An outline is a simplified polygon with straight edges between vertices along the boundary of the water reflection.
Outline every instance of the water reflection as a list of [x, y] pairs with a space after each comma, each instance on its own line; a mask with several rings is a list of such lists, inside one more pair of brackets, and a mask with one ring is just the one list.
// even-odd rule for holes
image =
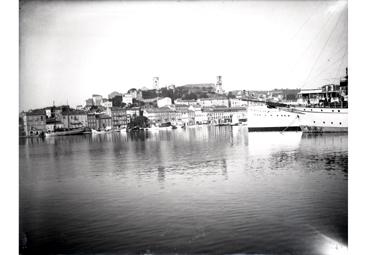
[[27, 233], [28, 251], [35, 254], [50, 253], [139, 253], [148, 250], [153, 253], [237, 253], [310, 254], [321, 238], [317, 233], [327, 235], [342, 243], [347, 243], [347, 135], [306, 135], [299, 132], [281, 132], [248, 133], [244, 127], [205, 127], [150, 132], [146, 131], [126, 134], [114, 133], [95, 136], [89, 135], [26, 140], [20, 143], [20, 233]]

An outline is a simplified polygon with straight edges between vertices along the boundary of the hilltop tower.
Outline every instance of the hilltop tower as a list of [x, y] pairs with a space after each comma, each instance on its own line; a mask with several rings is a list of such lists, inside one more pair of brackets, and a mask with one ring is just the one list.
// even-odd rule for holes
[[216, 91], [217, 94], [224, 94], [224, 91], [222, 87], [222, 76], [217, 76]]
[[153, 87], [154, 89], [159, 90], [159, 77], [153, 77]]

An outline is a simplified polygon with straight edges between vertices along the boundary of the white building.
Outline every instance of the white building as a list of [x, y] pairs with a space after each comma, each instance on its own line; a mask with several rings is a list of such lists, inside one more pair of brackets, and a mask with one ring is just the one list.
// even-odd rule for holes
[[195, 99], [191, 100], [175, 99], [174, 102], [177, 105], [189, 105], [187, 106], [193, 105], [197, 105], [197, 101]]
[[163, 97], [165, 98], [161, 98], [157, 100], [157, 104], [158, 108], [165, 107], [165, 106], [169, 106], [173, 103], [172, 102], [171, 98], [167, 97]]
[[92, 96], [92, 97], [94, 105], [98, 106], [102, 104], [103, 97], [100, 95], [95, 94], [93, 95]]
[[228, 99], [226, 98], [199, 98], [201, 99], [197, 99], [197, 103], [202, 107], [220, 106], [224, 106], [227, 107], [229, 106]]
[[230, 106], [231, 107], [244, 107], [248, 106], [248, 102], [240, 99], [231, 99], [229, 100]]
[[112, 101], [106, 101], [102, 103], [103, 106], [107, 108], [111, 108], [112, 106]]
[[136, 89], [132, 88], [133, 89], [128, 90], [128, 94], [132, 95], [133, 99], [136, 99], [138, 94]]
[[132, 104], [133, 102], [133, 95], [131, 94], [125, 94], [122, 99], [122, 102], [126, 104], [127, 105]]

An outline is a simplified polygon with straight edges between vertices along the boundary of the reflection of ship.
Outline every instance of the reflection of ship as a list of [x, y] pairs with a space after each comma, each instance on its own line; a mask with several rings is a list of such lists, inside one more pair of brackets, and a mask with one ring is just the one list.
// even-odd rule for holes
[[76, 128], [74, 129], [56, 129], [55, 131], [51, 132], [46, 132], [45, 135], [46, 137], [61, 136], [71, 135], [84, 134], [82, 133], [86, 130], [83, 128]]
[[299, 147], [303, 133], [300, 131], [296, 132], [252, 132], [248, 134], [248, 146], [250, 155], [257, 155], [261, 154], [265, 155], [265, 154], [281, 150], [282, 149], [291, 151]]
[[346, 69], [346, 76], [340, 80], [340, 85], [332, 84], [325, 85], [318, 89], [301, 91], [298, 96], [299, 96], [298, 102], [299, 106], [289, 108], [290, 112], [298, 113], [301, 120], [301, 128], [303, 132], [312, 133], [339, 132], [348, 132], [348, 99], [347, 95], [348, 89], [348, 82], [347, 67]]

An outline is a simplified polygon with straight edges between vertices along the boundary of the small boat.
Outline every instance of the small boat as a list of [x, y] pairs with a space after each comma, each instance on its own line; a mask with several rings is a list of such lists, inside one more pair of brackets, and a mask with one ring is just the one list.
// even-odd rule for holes
[[113, 132], [114, 131], [110, 128], [106, 128], [101, 130], [100, 129], [98, 130], [92, 129], [92, 134], [95, 135], [101, 134], [105, 134]]
[[44, 133], [45, 137], [49, 137], [60, 136], [75, 135], [82, 134], [86, 131], [85, 130], [84, 128], [73, 128], [75, 129], [56, 130], [52, 132], [48, 132]]
[[157, 131], [161, 129], [157, 126], [152, 126], [146, 129], [149, 131]]
[[159, 128], [162, 129], [172, 129], [172, 125], [171, 122], [165, 122], [167, 123], [163, 123], [159, 125]]

